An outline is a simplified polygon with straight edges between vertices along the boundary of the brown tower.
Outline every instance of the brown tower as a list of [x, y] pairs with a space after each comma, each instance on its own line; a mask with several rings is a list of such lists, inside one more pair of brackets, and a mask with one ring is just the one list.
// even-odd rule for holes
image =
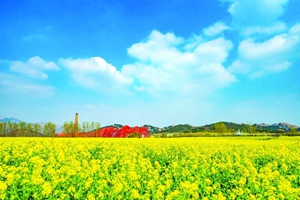
[[77, 134], [78, 132], [78, 113], [76, 113], [75, 118], [74, 129], [74, 133]]

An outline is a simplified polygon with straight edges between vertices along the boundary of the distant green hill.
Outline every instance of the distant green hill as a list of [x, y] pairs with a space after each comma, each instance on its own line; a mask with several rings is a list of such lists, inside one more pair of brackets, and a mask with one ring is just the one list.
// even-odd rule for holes
[[293, 128], [297, 130], [298, 131], [300, 131], [300, 127], [286, 123], [281, 122], [281, 123], [272, 124], [272, 125], [261, 123], [263, 124], [247, 124], [243, 123], [241, 124], [230, 122], [218, 122], [201, 126], [192, 126], [188, 124], [181, 124], [177, 125], [169, 126], [162, 128], [161, 129], [157, 128], [156, 129], [152, 128], [152, 130], [156, 130], [158, 131], [153, 131], [153, 133], [159, 133], [163, 132], [168, 133], [178, 132], [183, 133], [187, 133], [192, 132], [190, 133], [209, 131], [207, 132], [212, 132], [216, 131], [214, 126], [218, 123], [224, 123], [226, 125], [228, 133], [229, 132], [235, 132], [239, 130], [242, 132], [266, 132], [279, 133], [290, 132]]

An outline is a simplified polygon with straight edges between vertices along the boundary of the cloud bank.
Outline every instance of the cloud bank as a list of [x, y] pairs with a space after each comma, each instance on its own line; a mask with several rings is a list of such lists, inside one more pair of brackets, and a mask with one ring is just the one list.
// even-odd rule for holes
[[244, 75], [251, 78], [255, 78], [262, 77], [269, 74], [276, 73], [286, 70], [298, 59], [300, 47], [300, 34], [299, 23], [289, 26], [279, 18], [285, 14], [285, 8], [289, 0], [277, 0], [273, 1], [265, 0], [257, 1], [235, 0], [225, 0], [222, 2], [229, 2], [229, 7], [228, 11], [232, 17], [232, 28], [238, 31], [243, 38], [238, 45], [236, 58], [229, 67], [230, 72], [236, 75]]
[[123, 76], [114, 66], [106, 62], [103, 58], [99, 57], [91, 57], [93, 58], [78, 59], [74, 59], [70, 58], [66, 59], [59, 59], [58, 63], [69, 70], [72, 78], [78, 84], [85, 87], [102, 91], [107, 91], [112, 90], [121, 89], [125, 86], [131, 84], [132, 80], [131, 78]]
[[136, 59], [136, 63], [124, 65], [121, 71], [124, 75], [131, 77], [136, 81], [134, 86], [136, 90], [145, 91], [151, 93], [178, 94], [188, 95], [196, 94], [203, 95], [228, 85], [237, 79], [226, 70], [222, 64], [225, 62], [229, 52], [233, 46], [231, 42], [221, 37], [206, 41], [199, 37], [195, 39], [186, 39], [178, 37], [172, 33], [163, 34], [155, 29], [145, 41], [132, 45], [128, 50], [129, 55]]
[[0, 72], [0, 85], [3, 89], [3, 91], [7, 90], [13, 94], [21, 94], [31, 96], [50, 96], [55, 94], [56, 89], [52, 86], [44, 82], [48, 77], [47, 71], [59, 71], [59, 67], [53, 62], [48, 62], [37, 56], [30, 58], [25, 62], [21, 61], [6, 61], [1, 63], [8, 63], [9, 67], [7, 72]]
[[53, 62], [47, 62], [45, 61], [41, 58], [37, 56], [30, 58], [27, 62], [17, 61], [12, 61], [10, 62], [10, 66], [9, 68], [11, 72], [14, 72], [18, 74], [23, 75], [26, 77], [36, 79], [46, 79], [49, 77], [48, 76], [45, 72], [45, 71], [52, 70], [59, 70], [58, 66]]
[[[233, 46], [232, 42], [222, 37], [215, 37], [209, 40], [205, 40], [200, 36], [185, 39], [170, 32], [164, 34], [155, 29], [144, 41], [134, 44], [127, 50], [128, 54], [136, 60], [134, 63], [124, 65], [119, 71], [114, 65], [107, 63], [102, 57], [96, 57], [81, 59], [59, 59], [58, 64], [69, 70], [73, 81], [82, 86], [100, 91], [115, 90], [127, 90], [136, 93], [147, 93], [154, 96], [169, 95], [195, 95], [204, 96], [220, 88], [227, 86], [236, 80], [235, 76], [228, 72], [223, 65], [227, 58], [229, 53]], [[227, 28], [223, 26], [216, 31], [213, 27], [210, 36], [216, 35]]]
[[230, 4], [228, 11], [232, 17], [232, 25], [236, 30], [240, 31], [242, 35], [248, 37], [254, 34], [270, 34], [279, 32], [284, 31], [286, 27], [284, 23], [278, 19], [283, 15], [285, 11], [285, 7], [289, 0], [255, 0], [251, 1], [245, 0], [220, 0], [223, 2], [229, 2]]
[[298, 58], [300, 49], [300, 24], [296, 24], [286, 33], [281, 34], [273, 37], [262, 42], [258, 42], [251, 38], [243, 40], [239, 45], [238, 50], [238, 59], [234, 61], [231, 67], [230, 66], [230, 71], [234, 73], [240, 73], [249, 75], [251, 77], [260, 77], [267, 74], [271, 73], [278, 72], [285, 70], [292, 65], [293, 62]]

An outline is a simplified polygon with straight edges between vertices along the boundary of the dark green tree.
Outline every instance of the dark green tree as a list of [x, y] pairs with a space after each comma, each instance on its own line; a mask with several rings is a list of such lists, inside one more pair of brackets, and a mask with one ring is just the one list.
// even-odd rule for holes
[[26, 127], [26, 136], [32, 136], [33, 130], [33, 124], [32, 123], [28, 123]]
[[290, 132], [293, 134], [297, 134], [299, 132], [297, 128], [293, 126], [293, 127], [290, 128]]
[[48, 122], [44, 124], [43, 132], [44, 136], [50, 137], [54, 137], [55, 136], [56, 126], [55, 124], [51, 122]]
[[251, 122], [247, 122], [246, 127], [246, 132], [251, 133], [255, 133], [256, 132], [256, 128]]
[[64, 122], [62, 131], [64, 134], [71, 136], [75, 136], [74, 133], [74, 122], [72, 121], [68, 122]]
[[89, 122], [85, 121], [83, 122], [82, 123], [82, 131], [86, 133], [89, 131], [89, 126], [90, 128]]
[[5, 122], [0, 122], [0, 136], [4, 136], [5, 134]]
[[33, 129], [34, 133], [33, 136], [37, 136], [40, 135], [40, 134], [42, 130], [42, 128], [40, 124], [36, 123], [33, 124]]
[[20, 122], [19, 125], [20, 132], [19, 133], [17, 136], [21, 136], [21, 137], [25, 136], [26, 132], [25, 134], [26, 128], [26, 123], [24, 122]]
[[17, 135], [17, 134], [19, 131], [19, 124], [17, 123], [13, 123], [12, 125], [12, 129], [13, 135]]
[[219, 133], [226, 133], [227, 132], [227, 128], [225, 124], [226, 123], [220, 122], [219, 122], [215, 124], [214, 127], [216, 132]]

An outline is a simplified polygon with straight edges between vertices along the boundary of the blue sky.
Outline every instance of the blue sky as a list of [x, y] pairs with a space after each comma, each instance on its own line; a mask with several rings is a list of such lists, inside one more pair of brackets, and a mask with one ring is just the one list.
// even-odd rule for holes
[[219, 121], [230, 121], [240, 123], [265, 123], [288, 122], [300, 126], [300, 12], [300, 2], [296, 0], [213, 0], [209, 1], [189, 0], [160, 1], [152, 0], [139, 1], [135, 0], [121, 1], [108, 0], [42, 1], [29, 0], [17, 1], [2, 0], [0, 7], [0, 116], [13, 117], [29, 122], [50, 121], [60, 124], [72, 120], [78, 111], [80, 121], [97, 121], [104, 125], [116, 123], [132, 125], [130, 126], [149, 124], [161, 127], [174, 124], [185, 123], [193, 125], [202, 125]]

